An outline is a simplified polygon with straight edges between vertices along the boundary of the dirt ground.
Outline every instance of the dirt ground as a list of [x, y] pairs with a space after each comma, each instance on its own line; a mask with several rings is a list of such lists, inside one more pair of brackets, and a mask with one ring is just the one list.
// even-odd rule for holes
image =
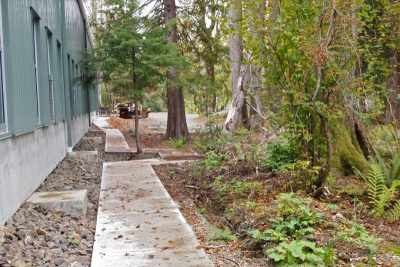
[[[239, 163], [234, 166], [225, 166], [215, 171], [197, 172], [192, 162], [182, 165], [157, 166], [154, 168], [173, 199], [179, 202], [184, 216], [193, 227], [195, 232], [203, 247], [216, 266], [275, 266], [272, 262], [266, 260], [261, 247], [254, 246], [246, 233], [245, 229], [265, 229], [269, 228], [268, 218], [275, 216], [274, 211], [274, 199], [279, 193], [288, 191], [287, 185], [284, 179], [273, 173], [257, 173], [247, 165]], [[352, 243], [340, 241], [336, 239], [339, 230], [344, 220], [355, 220], [364, 225], [371, 235], [384, 239], [379, 244], [379, 252], [372, 258], [377, 266], [400, 266], [400, 257], [388, 252], [391, 247], [400, 247], [400, 222], [388, 222], [374, 218], [369, 213], [368, 202], [364, 195], [356, 199], [360, 202], [355, 203], [355, 198], [342, 190], [344, 184], [352, 184], [360, 181], [346, 177], [341, 177], [336, 183], [338, 187], [332, 189], [332, 195], [320, 201], [312, 199], [311, 206], [313, 210], [323, 213], [324, 219], [322, 223], [316, 227], [314, 234], [307, 236], [307, 240], [313, 241], [322, 246], [329, 244], [333, 245], [337, 261], [337, 266], [356, 266], [356, 264], [367, 264], [362, 266], [370, 266], [370, 260], [365, 249]], [[229, 196], [223, 202], [219, 199], [218, 195], [210, 185], [219, 174], [227, 177], [224, 183], [229, 183], [235, 177], [239, 177], [243, 181], [258, 181], [262, 183], [262, 190], [251, 196], [246, 196], [247, 200], [255, 201], [258, 207], [267, 207], [263, 211], [243, 206], [237, 196]], [[211, 225], [222, 228], [228, 226], [239, 234], [239, 240], [234, 242], [210, 241], [215, 234], [210, 230]]]

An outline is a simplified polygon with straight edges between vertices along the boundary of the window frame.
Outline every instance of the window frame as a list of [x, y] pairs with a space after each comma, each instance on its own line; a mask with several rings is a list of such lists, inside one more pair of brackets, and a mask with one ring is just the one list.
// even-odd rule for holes
[[53, 35], [51, 31], [46, 27], [46, 46], [48, 70], [48, 82], [49, 104], [50, 108], [49, 113], [50, 124], [54, 124], [56, 120], [55, 111], [55, 96], [54, 89], [55, 91], [54, 80], [54, 60], [53, 55], [54, 57], [53, 50]]
[[37, 125], [40, 126], [42, 125], [42, 119], [41, 104], [40, 97], [41, 99], [40, 92], [39, 66], [40, 32], [40, 18], [39, 16], [33, 8], [31, 8], [31, 12], [32, 16], [31, 15], [32, 27], [32, 38], [34, 62], [35, 85], [36, 87], [36, 99], [37, 121]]
[[2, 11], [2, 5], [0, 0], [0, 88], [1, 100], [2, 102], [0, 106], [3, 110], [3, 122], [0, 121], [0, 134], [3, 134], [8, 132], [8, 119], [7, 100], [6, 87], [5, 74], [5, 70], [4, 49], [3, 34], [2, 15], [1, 17]]

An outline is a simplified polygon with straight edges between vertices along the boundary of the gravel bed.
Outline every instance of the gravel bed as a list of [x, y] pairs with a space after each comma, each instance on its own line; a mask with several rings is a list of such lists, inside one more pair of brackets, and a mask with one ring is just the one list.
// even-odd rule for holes
[[[84, 137], [102, 136], [102, 142], [98, 143], [86, 138], [82, 139], [76, 147], [76, 150], [99, 150], [99, 162], [87, 162], [83, 160], [66, 157], [46, 179], [36, 191], [62, 191], [88, 189], [88, 212], [86, 218], [78, 215], [67, 214], [59, 210], [54, 211], [29, 203], [23, 204], [13, 217], [8, 220], [4, 227], [0, 227], [0, 266], [47, 266], [80, 267], [90, 265], [95, 232], [101, 178], [102, 164], [104, 160], [104, 134], [90, 132]], [[116, 158], [111, 155], [107, 155], [107, 161], [122, 160], [120, 156]]]

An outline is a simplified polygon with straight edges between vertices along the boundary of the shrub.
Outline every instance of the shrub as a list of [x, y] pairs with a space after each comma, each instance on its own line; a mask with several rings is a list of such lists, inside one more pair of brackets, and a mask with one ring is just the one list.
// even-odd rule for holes
[[322, 213], [312, 211], [306, 206], [306, 202], [298, 198], [294, 198], [292, 193], [283, 193], [278, 198], [276, 202], [277, 204], [277, 217], [271, 218], [268, 220], [273, 223], [273, 227], [264, 231], [254, 230], [249, 231], [250, 236], [256, 241], [260, 243], [271, 242], [279, 242], [288, 240], [289, 238], [299, 238], [314, 232], [312, 226], [321, 222], [323, 217]]
[[278, 141], [279, 140], [267, 144], [266, 148], [266, 152], [263, 159], [261, 163], [261, 168], [268, 169], [272, 171], [276, 171], [280, 170], [285, 166], [290, 163], [295, 162], [296, 156], [296, 151], [293, 146], [286, 141], [282, 140]]
[[227, 159], [225, 155], [223, 154], [218, 154], [213, 151], [211, 151], [206, 153], [206, 156], [203, 162], [204, 167], [208, 170], [216, 169], [222, 166], [223, 164]]
[[217, 240], [231, 241], [235, 241], [237, 240], [237, 236], [227, 227], [224, 228], [224, 230], [220, 229], [216, 227], [212, 227], [214, 228], [211, 228], [212, 231], [216, 236], [212, 239]]
[[310, 167], [311, 161], [295, 161], [297, 162], [287, 164], [283, 167], [282, 171], [289, 176], [289, 183], [291, 191], [300, 190], [304, 190], [309, 191], [314, 189], [315, 182], [317, 181], [320, 169], [319, 166]]
[[321, 215], [316, 215], [320, 213], [313, 212], [308, 206], [311, 199], [302, 199], [294, 197], [294, 193], [281, 193], [275, 202], [277, 205], [277, 213], [278, 217], [282, 217], [285, 219], [295, 218], [295, 217], [299, 218], [304, 216], [306, 217], [310, 217], [310, 219], [315, 219]]
[[222, 181], [223, 177], [223, 176], [219, 175], [221, 176], [217, 176], [211, 185], [211, 187], [217, 191], [219, 195], [219, 198], [222, 199], [227, 195], [228, 191], [228, 185], [226, 184]]
[[296, 240], [289, 242], [282, 242], [276, 247], [267, 250], [267, 257], [277, 262], [281, 266], [293, 266], [301, 264], [304, 264], [304, 266], [318, 266], [323, 265], [325, 257], [325, 251], [323, 248], [317, 247], [315, 243], [307, 241], [301, 240]]
[[247, 182], [239, 181], [234, 181], [232, 186], [233, 188], [234, 193], [240, 196], [248, 196], [250, 193], [259, 191], [262, 187], [262, 183], [258, 181], [251, 181]]
[[354, 221], [346, 221], [343, 225], [338, 228], [338, 233], [337, 238], [342, 241], [350, 243], [355, 244], [360, 247], [365, 248], [371, 253], [378, 251], [377, 243], [381, 241], [381, 239], [370, 235], [366, 229], [365, 226]]

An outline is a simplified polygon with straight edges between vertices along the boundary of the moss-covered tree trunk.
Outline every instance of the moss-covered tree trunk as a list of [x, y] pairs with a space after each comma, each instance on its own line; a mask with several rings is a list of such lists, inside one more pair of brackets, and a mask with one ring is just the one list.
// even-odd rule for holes
[[331, 126], [332, 136], [332, 170], [338, 174], [346, 175], [350, 175], [354, 173], [353, 167], [361, 171], [366, 170], [368, 166], [367, 163], [368, 158], [374, 154], [373, 149], [368, 137], [368, 135], [359, 121], [352, 116], [347, 116], [346, 119], [342, 119], [334, 122]]

